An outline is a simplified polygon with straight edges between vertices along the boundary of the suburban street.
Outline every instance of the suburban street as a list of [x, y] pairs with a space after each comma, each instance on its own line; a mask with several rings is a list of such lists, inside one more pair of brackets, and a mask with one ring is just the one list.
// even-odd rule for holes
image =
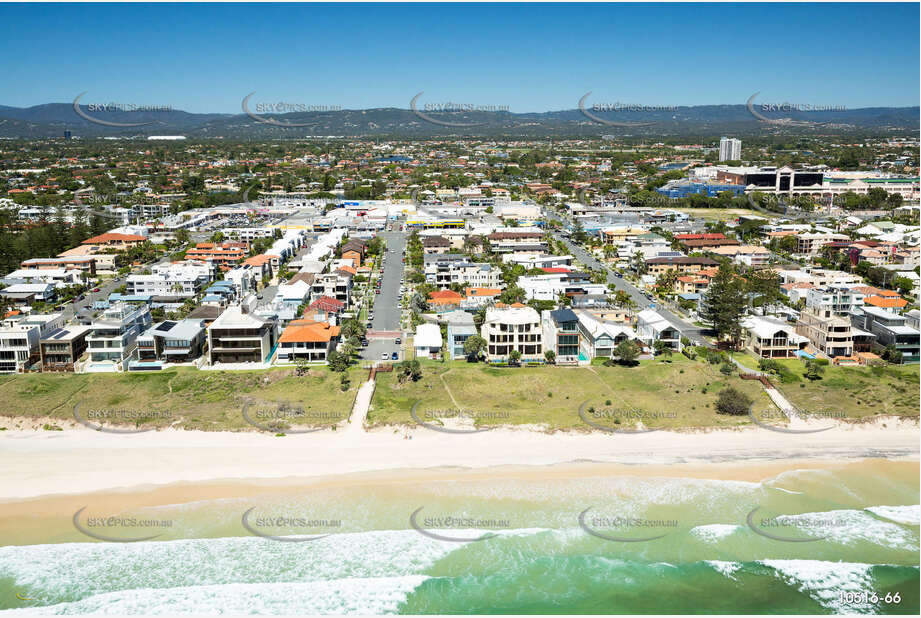
[[[404, 232], [390, 231], [381, 231], [379, 235], [386, 243], [385, 260], [380, 294], [375, 294], [372, 287], [371, 293], [374, 315], [371, 331], [386, 332], [399, 332], [401, 328], [401, 311], [399, 290], [400, 280], [403, 275], [402, 253], [405, 246], [406, 236]], [[384, 351], [389, 355], [395, 352], [400, 353], [400, 346], [393, 341], [399, 334], [380, 338], [368, 336], [369, 344], [362, 352], [361, 359], [381, 361]]]
[[653, 304], [657, 312], [680, 328], [682, 335], [687, 337], [696, 345], [707, 345], [705, 340], [700, 335], [701, 328], [680, 318], [659, 303], [647, 299], [642, 291], [623, 278], [615, 276], [611, 270], [581, 247], [557, 233], [555, 237], [564, 243], [572, 255], [581, 262], [593, 268], [601, 268], [607, 273], [607, 282], [613, 285], [618, 290], [622, 290], [628, 294], [640, 310], [648, 308]]

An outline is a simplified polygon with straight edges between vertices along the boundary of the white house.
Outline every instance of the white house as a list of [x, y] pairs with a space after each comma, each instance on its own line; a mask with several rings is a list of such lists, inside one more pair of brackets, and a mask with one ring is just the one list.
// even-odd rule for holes
[[440, 327], [436, 324], [425, 323], [418, 326], [413, 340], [416, 358], [434, 358], [440, 353], [443, 343]]

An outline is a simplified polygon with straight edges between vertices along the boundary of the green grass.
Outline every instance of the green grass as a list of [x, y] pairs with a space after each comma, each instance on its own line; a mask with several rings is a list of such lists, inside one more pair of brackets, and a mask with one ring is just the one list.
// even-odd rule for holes
[[[4, 402], [0, 425], [12, 429], [18, 426], [17, 417], [37, 418], [45, 416], [74, 421], [74, 407], [79, 406], [81, 417], [88, 418], [89, 410], [127, 410], [142, 417], [148, 413], [161, 413], [161, 417], [143, 423], [142, 427], [161, 427], [172, 425], [179, 428], [205, 430], [256, 430], [243, 418], [242, 409], [248, 404], [251, 417], [262, 423], [252, 410], [274, 410], [282, 403], [305, 410], [305, 425], [330, 425], [349, 416], [358, 387], [366, 378], [366, 371], [356, 366], [349, 370], [351, 385], [345, 393], [340, 390], [340, 376], [324, 368], [310, 368], [310, 376], [296, 377], [293, 369], [279, 369], [228, 372], [199, 370], [183, 367], [155, 373], [101, 374], [30, 374], [6, 376], [0, 382], [0, 398]], [[113, 418], [114, 425], [135, 426], [132, 422], [120, 422]]]
[[[549, 429], [591, 429], [579, 415], [579, 408], [584, 404], [585, 415], [599, 424], [616, 428], [634, 429], [637, 421], [629, 419], [628, 412], [640, 414], [644, 426], [650, 428], [699, 428], [732, 427], [749, 424], [748, 417], [732, 417], [716, 414], [714, 407], [718, 391], [729, 383], [748, 394], [759, 408], [774, 407], [758, 383], [724, 376], [714, 367], [675, 355], [671, 362], [645, 361], [634, 367], [540, 367], [498, 368], [461, 361], [423, 364], [423, 377], [418, 382], [399, 385], [392, 374], [378, 374], [376, 390], [369, 415], [371, 425], [415, 424], [409, 412], [416, 401], [422, 401], [416, 414], [425, 420], [423, 412], [427, 409], [457, 409], [451, 398], [464, 410], [477, 416], [476, 426], [503, 425], [536, 425]], [[593, 416], [590, 407], [602, 417]]]
[[[774, 375], [770, 379], [797, 408], [810, 412], [826, 412], [851, 418], [867, 420], [883, 415], [918, 417], [921, 404], [919, 397], [919, 365], [868, 367], [841, 367], [828, 364], [821, 379], [812, 381], [804, 377], [805, 363], [798, 359], [774, 359], [795, 377], [795, 381], [784, 383]], [[747, 367], [757, 368], [759, 360], [750, 354], [734, 353], [734, 357]]]

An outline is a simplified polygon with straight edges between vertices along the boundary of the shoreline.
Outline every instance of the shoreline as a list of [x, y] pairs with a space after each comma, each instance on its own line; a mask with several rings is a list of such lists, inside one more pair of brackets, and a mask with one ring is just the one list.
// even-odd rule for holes
[[[422, 428], [361, 431], [358, 427], [279, 437], [259, 432], [210, 432], [169, 429], [135, 434], [108, 434], [85, 429], [58, 431], [0, 431], [0, 475], [19, 482], [0, 485], [0, 502], [7, 503], [49, 497], [155, 488], [183, 483], [204, 485], [249, 482], [265, 488], [295, 478], [300, 484], [360, 475], [407, 476], [455, 471], [476, 471], [491, 474], [505, 467], [547, 470], [554, 466], [575, 466], [639, 468], [670, 467], [685, 474], [696, 466], [787, 464], [791, 462], [847, 462], [864, 459], [919, 460], [919, 427], [916, 420], [889, 420], [856, 425], [841, 425], [818, 433], [787, 434], [756, 427], [700, 432], [659, 431], [637, 434], [541, 432], [525, 429], [498, 429], [472, 434], [447, 434]], [[808, 421], [818, 428], [826, 426], [819, 421]]]

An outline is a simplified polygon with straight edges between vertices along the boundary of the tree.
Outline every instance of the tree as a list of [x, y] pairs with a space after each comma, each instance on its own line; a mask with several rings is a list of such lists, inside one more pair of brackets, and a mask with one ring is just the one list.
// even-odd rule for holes
[[711, 282], [702, 306], [701, 317], [712, 324], [718, 339], [726, 339], [733, 348], [737, 347], [742, 333], [741, 320], [746, 313], [747, 305], [747, 297], [745, 293], [745, 282], [737, 276], [727, 261], [720, 265], [718, 272]]
[[723, 414], [735, 415], [739, 416], [748, 414], [750, 407], [754, 401], [747, 395], [733, 387], [729, 386], [720, 391], [716, 404], [716, 409], [718, 413]]
[[620, 363], [624, 365], [631, 366], [638, 364], [636, 360], [640, 353], [640, 349], [635, 342], [625, 339], [614, 348], [614, 353], [618, 358]]
[[903, 356], [899, 349], [893, 344], [891, 344], [886, 347], [881, 356], [885, 360], [891, 363], [896, 364], [901, 364], [903, 360]]
[[479, 360], [483, 353], [487, 348], [487, 341], [482, 337], [478, 335], [471, 335], [464, 343], [463, 350], [468, 360]]
[[422, 373], [421, 366], [418, 360], [412, 359], [414, 360], [405, 360], [396, 364], [395, 369], [398, 383], [402, 384], [410, 380], [416, 381], [421, 378]]
[[808, 379], [812, 381], [820, 379], [824, 373], [825, 367], [814, 360], [807, 360], [805, 366], [804, 376]]
[[555, 351], [551, 350], [546, 350], [544, 354], [545, 359], [548, 364], [554, 364], [556, 359], [556, 355]]
[[665, 358], [669, 358], [672, 356], [673, 352], [672, 348], [665, 342], [660, 340], [655, 342], [654, 347], [656, 356], [664, 356]]
[[350, 357], [346, 355], [333, 350], [328, 355], [327, 361], [331, 371], [338, 372], [343, 372], [347, 370], [350, 362]]
[[509, 354], [509, 363], [513, 365], [519, 365], [521, 357], [521, 353], [518, 349], [513, 349]]

